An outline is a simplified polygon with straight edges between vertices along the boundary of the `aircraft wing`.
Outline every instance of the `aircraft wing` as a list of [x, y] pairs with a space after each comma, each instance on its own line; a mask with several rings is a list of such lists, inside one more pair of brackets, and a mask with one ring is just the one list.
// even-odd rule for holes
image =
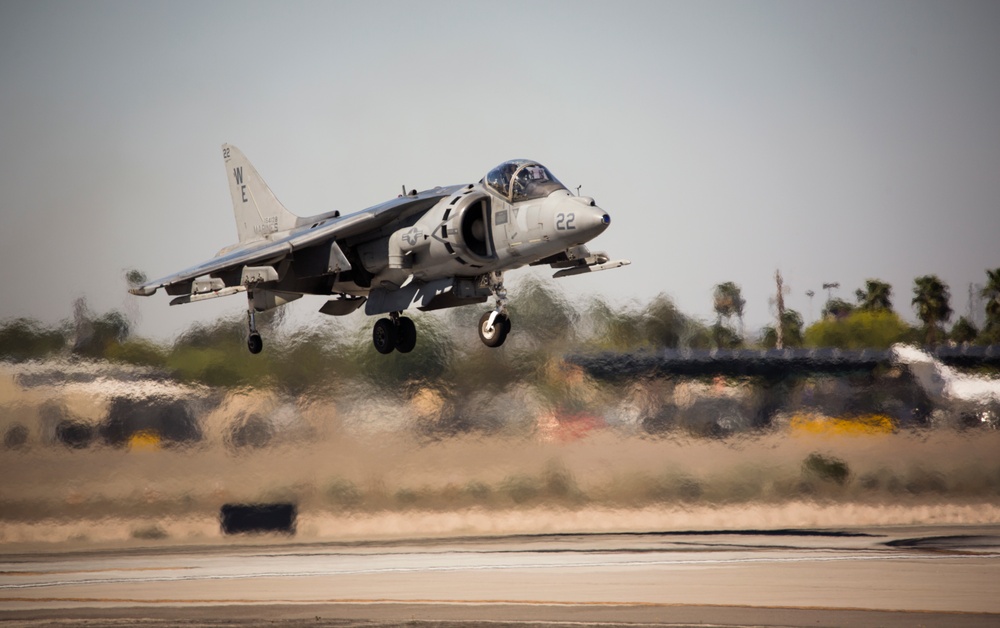
[[[150, 296], [160, 288], [166, 288], [169, 294], [183, 294], [195, 279], [228, 271], [241, 270], [248, 266], [266, 265], [276, 263], [287, 257], [295, 251], [330, 240], [348, 238], [376, 230], [397, 219], [423, 211], [458, 190], [463, 186], [453, 186], [446, 188], [436, 188], [417, 194], [397, 198], [345, 217], [330, 216], [326, 218], [304, 219], [307, 223], [292, 229], [285, 237], [257, 241], [226, 250], [211, 260], [175, 273], [130, 289], [130, 293], [140, 296]], [[211, 290], [216, 291], [226, 286], [213, 285]]]

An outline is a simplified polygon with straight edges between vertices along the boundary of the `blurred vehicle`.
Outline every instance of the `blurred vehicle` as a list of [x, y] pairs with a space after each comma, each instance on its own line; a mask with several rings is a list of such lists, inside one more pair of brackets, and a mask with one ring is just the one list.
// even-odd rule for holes
[[794, 434], [804, 435], [843, 436], [870, 436], [890, 434], [894, 432], [896, 428], [893, 420], [886, 415], [874, 414], [869, 414], [845, 417], [833, 417], [812, 413], [796, 413], [789, 419], [789, 430]]
[[72, 449], [84, 449], [98, 444], [124, 448], [151, 449], [197, 443], [204, 437], [198, 418], [218, 403], [220, 395], [207, 387], [179, 384], [155, 369], [73, 359], [4, 365], [3, 372], [11, 385], [6, 387], [0, 401], [3, 408], [0, 424], [6, 449], [16, 449], [38, 444], [60, 444]]
[[1000, 427], [1000, 379], [961, 373], [949, 366], [943, 364], [925, 351], [909, 345], [898, 344], [891, 347], [892, 361], [906, 367], [938, 409], [942, 411], [949, 417], [956, 418], [961, 424], [969, 427], [979, 425], [994, 428]]

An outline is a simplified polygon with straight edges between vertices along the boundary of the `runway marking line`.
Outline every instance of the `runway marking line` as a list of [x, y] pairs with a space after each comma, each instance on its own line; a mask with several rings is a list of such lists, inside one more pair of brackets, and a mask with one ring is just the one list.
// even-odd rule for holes
[[[660, 560], [604, 562], [536, 563], [479, 565], [438, 565], [415, 567], [397, 567], [326, 570], [300, 572], [290, 571], [274, 571], [231, 574], [214, 573], [136, 578], [115, 577], [0, 584], [0, 590], [31, 589], [109, 584], [145, 584], [159, 582], [176, 582], [238, 580], [265, 578], [320, 578], [374, 575], [392, 573], [435, 573], [471, 571], [504, 571], [562, 569], [578, 569], [598, 566], [620, 568], [678, 567], [695, 566], [729, 566], [753, 564], [786, 564], [816, 562], [887, 561], [924, 561], [953, 560], [958, 557], [947, 554], [900, 554], [878, 551], [863, 551], [859, 554], [772, 558], [696, 559], [690, 560], [666, 559]], [[981, 559], [1000, 559], [1000, 553], [976, 554]], [[121, 571], [114, 569], [107, 569], [96, 573]], [[183, 569], [197, 569], [190, 566]], [[174, 568], [161, 568], [168, 571]]]
[[220, 605], [279, 606], [283, 605], [294, 606], [317, 604], [344, 605], [368, 605], [477, 606], [503, 605], [516, 606], [600, 607], [689, 608], [711, 607], [741, 609], [832, 611], [847, 611], [922, 614], [943, 614], [961, 616], [1000, 616], [1000, 613], [967, 611], [922, 609], [892, 609], [861, 607], [727, 604], [720, 603], [706, 604], [694, 604], [659, 602], [627, 602], [593, 601], [567, 602], [532, 600], [434, 600], [416, 599], [410, 600], [388, 599], [319, 599], [299, 600], [213, 599], [152, 599], [56, 597], [44, 598], [0, 597], [0, 601], [13, 602], [67, 602], [90, 603], [131, 603], [141, 605], [176, 605], [197, 606]]
[[[79, 580], [62, 580], [0, 584], [0, 591], [114, 584], [148, 584], [160, 582], [181, 582], [235, 580], [247, 580], [263, 578], [340, 578], [348, 576], [365, 576], [392, 573], [439, 573], [469, 571], [505, 571], [559, 569], [578, 569], [596, 566], [591, 562], [553, 563], [537, 563], [480, 565], [434, 565], [419, 567], [394, 567], [359, 569], [328, 570], [297, 572], [293, 571], [273, 571], [232, 574], [215, 573], [133, 578], [109, 575], [105, 577]], [[617, 568], [682, 567], [741, 565], [766, 563], [777, 564], [783, 563], [873, 561], [871, 560], [922, 561], [956, 560], [963, 557], [946, 554], [903, 554], [864, 551], [858, 554], [813, 556], [788, 558], [746, 558], [683, 560], [651, 560], [645, 561], [627, 560], [615, 563], [600, 563], [605, 566]], [[146, 569], [136, 567], [133, 571], [174, 571], [173, 567], [153, 567]], [[976, 554], [977, 559], [1000, 559], [1000, 554]], [[129, 569], [111, 569], [83, 572], [88, 573], [112, 573]], [[198, 567], [184, 566], [175, 570], [198, 570]]]
[[143, 567], [121, 568], [98, 569], [82, 570], [58, 570], [36, 571], [0, 571], [0, 577], [7, 576], [35, 576], [67, 574], [104, 573], [113, 571], [128, 572], [161, 571], [188, 570], [198, 569], [197, 567], [185, 566], [179, 567]]

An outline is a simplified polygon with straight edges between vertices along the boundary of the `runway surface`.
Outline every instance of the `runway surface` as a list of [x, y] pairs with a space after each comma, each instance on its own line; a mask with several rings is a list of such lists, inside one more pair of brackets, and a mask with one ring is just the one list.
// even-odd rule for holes
[[23, 625], [48, 625], [52, 622], [124, 626], [142, 618], [152, 624], [215, 625], [232, 622], [244, 625], [382, 625], [415, 622], [449, 625], [468, 622], [539, 623], [771, 625], [941, 626], [1000, 625], [1000, 526], [922, 527], [857, 529], [532, 535], [339, 543], [301, 543], [279, 537], [241, 537], [230, 544], [194, 547], [124, 547], [93, 551], [46, 551], [0, 555], [0, 619]]

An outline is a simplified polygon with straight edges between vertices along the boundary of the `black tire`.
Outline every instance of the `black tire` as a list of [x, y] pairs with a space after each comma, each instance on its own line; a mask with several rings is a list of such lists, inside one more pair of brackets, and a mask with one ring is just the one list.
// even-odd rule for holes
[[375, 324], [373, 330], [373, 343], [377, 351], [382, 354], [389, 354], [397, 347], [397, 328], [389, 318], [381, 318]]
[[417, 331], [414, 323], [411, 318], [403, 317], [399, 317], [396, 330], [397, 338], [396, 350], [402, 353], [409, 353], [414, 349], [417, 339]]
[[509, 319], [506, 315], [501, 314], [497, 316], [494, 322], [492, 330], [488, 331], [486, 328], [492, 312], [487, 312], [480, 318], [478, 329], [480, 338], [486, 346], [494, 348], [502, 345], [511, 329], [511, 323]]
[[259, 333], [251, 333], [249, 337], [247, 342], [249, 351], [253, 354], [258, 354], [262, 351], [263, 347], [263, 342], [261, 337]]

